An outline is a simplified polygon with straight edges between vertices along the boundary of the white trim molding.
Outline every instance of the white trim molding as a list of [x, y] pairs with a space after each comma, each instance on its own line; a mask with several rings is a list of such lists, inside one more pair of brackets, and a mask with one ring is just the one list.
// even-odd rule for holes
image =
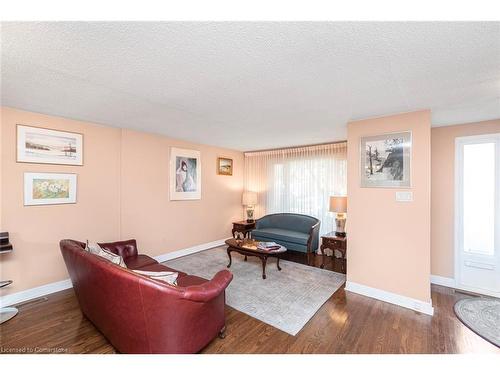
[[72, 288], [72, 284], [70, 279], [66, 279], [61, 281], [55, 282], [48, 284], [14, 293], [6, 295], [0, 297], [0, 307], [5, 307], [14, 305], [23, 302], [44, 296], [50, 294], [71, 288]]
[[451, 288], [455, 288], [456, 286], [455, 279], [453, 278], [445, 277], [437, 275], [431, 275], [430, 278], [430, 283], [433, 284], [447, 287]]
[[482, 295], [488, 296], [492, 296], [500, 299], [500, 293], [496, 293], [486, 290], [479, 288], [477, 288], [466, 286], [457, 285], [455, 279], [436, 275], [431, 275], [430, 281], [432, 285], [433, 284], [451, 288], [455, 289], [460, 292], [469, 292]]
[[346, 283], [345, 290], [351, 292], [359, 294], [382, 301], [417, 311], [432, 316], [434, 312], [432, 305], [432, 302], [426, 302], [408, 297], [383, 290], [367, 286], [353, 282], [347, 281]]
[[[14, 305], [60, 291], [72, 288], [72, 284], [70, 279], [66, 279], [64, 280], [52, 283], [10, 294], [0, 296], [0, 307], [5, 307]], [[153, 257], [159, 262], [165, 262], [165, 261], [196, 253], [226, 244], [224, 239], [198, 245]]]

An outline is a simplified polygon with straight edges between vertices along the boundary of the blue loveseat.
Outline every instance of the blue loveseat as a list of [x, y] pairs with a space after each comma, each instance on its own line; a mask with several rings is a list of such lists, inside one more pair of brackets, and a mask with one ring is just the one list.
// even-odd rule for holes
[[273, 241], [280, 244], [290, 250], [300, 251], [308, 253], [317, 251], [319, 243], [319, 234], [320, 220], [310, 216], [298, 214], [285, 213], [267, 215], [257, 220], [255, 229], [252, 232], [252, 238], [261, 241], [265, 241], [269, 242]]

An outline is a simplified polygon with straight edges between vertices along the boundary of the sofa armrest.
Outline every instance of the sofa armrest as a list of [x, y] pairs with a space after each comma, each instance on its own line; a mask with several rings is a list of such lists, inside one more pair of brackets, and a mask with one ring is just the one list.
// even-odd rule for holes
[[311, 227], [309, 233], [309, 237], [307, 245], [307, 251], [309, 252], [317, 250], [319, 246], [319, 231], [321, 222], [318, 219], [318, 222]]
[[211, 280], [203, 284], [199, 285], [195, 285], [186, 287], [182, 296], [183, 299], [185, 299], [197, 302], [207, 302], [211, 300], [216, 297], [225, 290], [233, 278], [233, 274], [227, 270], [222, 270], [217, 273]]

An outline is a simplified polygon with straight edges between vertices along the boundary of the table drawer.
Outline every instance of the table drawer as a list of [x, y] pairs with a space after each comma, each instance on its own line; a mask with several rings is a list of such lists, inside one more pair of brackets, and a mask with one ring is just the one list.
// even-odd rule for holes
[[344, 240], [324, 239], [323, 240], [323, 246], [331, 248], [339, 249], [344, 250], [346, 249], [346, 241]]

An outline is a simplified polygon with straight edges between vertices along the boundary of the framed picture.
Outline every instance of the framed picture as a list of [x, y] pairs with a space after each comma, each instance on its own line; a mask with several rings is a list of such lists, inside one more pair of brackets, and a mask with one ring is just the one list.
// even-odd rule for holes
[[225, 158], [219, 157], [217, 160], [217, 173], [220, 175], [225, 175], [232, 176], [233, 172], [233, 160], [229, 158]]
[[83, 135], [78, 133], [68, 132], [22, 125], [17, 125], [17, 162], [70, 165], [83, 165]]
[[199, 151], [185, 149], [171, 148], [170, 163], [170, 200], [192, 200], [201, 199], [201, 160]]
[[412, 135], [410, 131], [405, 132], [385, 134], [361, 138], [360, 147], [360, 171], [361, 187], [406, 188], [410, 188]]
[[67, 204], [76, 203], [77, 179], [77, 174], [41, 173], [24, 173], [24, 206], [41, 205]]

